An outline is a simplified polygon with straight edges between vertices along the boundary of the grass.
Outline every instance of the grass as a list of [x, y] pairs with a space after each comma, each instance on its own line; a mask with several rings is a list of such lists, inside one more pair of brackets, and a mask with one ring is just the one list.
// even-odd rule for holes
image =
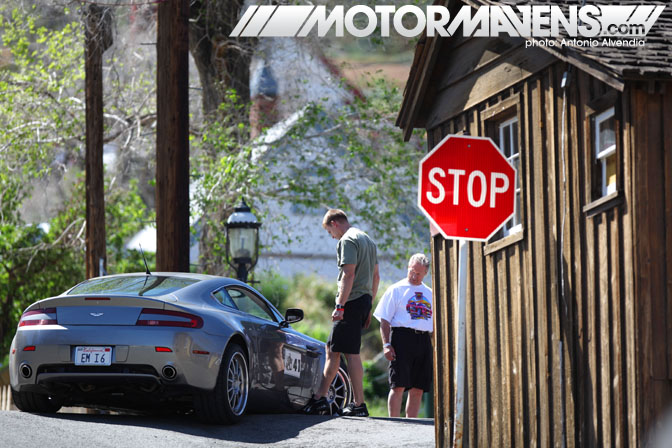
[[[376, 396], [366, 397], [366, 402], [370, 417], [388, 417], [387, 400], [387, 395], [383, 396]], [[428, 418], [425, 407], [426, 405], [425, 400], [431, 400], [431, 395], [427, 394], [424, 394], [419, 413], [417, 418]], [[405, 416], [405, 410], [407, 394], [405, 393], [401, 408], [401, 416]]]

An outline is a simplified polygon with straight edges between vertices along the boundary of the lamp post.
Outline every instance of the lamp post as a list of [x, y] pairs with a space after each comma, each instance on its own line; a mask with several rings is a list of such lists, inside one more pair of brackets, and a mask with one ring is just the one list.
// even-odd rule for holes
[[257, 262], [259, 251], [259, 228], [262, 224], [257, 219], [243, 199], [241, 199], [241, 203], [234, 208], [234, 212], [228, 219], [226, 223], [226, 258], [229, 265], [236, 270], [237, 277], [240, 281], [247, 282], [248, 273], [253, 269]]

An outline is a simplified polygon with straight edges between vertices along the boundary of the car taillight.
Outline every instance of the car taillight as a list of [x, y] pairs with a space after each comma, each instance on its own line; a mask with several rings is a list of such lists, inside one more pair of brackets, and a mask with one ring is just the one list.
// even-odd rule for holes
[[188, 328], [201, 328], [203, 325], [203, 321], [201, 317], [191, 314], [183, 312], [167, 310], [144, 308], [141, 313], [135, 325], [144, 326], [183, 327]]
[[26, 312], [22, 315], [18, 326], [21, 327], [25, 326], [46, 325], [54, 325], [58, 323], [57, 319], [57, 315], [56, 308], [49, 308], [43, 309], [34, 310]]

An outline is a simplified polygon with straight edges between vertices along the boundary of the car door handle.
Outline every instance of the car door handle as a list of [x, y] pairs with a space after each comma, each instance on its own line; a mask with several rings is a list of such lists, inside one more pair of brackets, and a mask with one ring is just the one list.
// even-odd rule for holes
[[307, 352], [306, 351], [307, 356], [311, 357], [312, 358], [317, 358], [319, 355], [319, 347], [315, 346], [306, 346]]

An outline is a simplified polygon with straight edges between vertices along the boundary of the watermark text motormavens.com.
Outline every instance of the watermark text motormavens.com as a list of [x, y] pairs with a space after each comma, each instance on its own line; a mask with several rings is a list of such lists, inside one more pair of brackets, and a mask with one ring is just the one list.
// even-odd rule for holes
[[318, 37], [324, 37], [332, 28], [337, 36], [343, 36], [345, 32], [356, 37], [367, 37], [378, 30], [383, 37], [389, 36], [391, 27], [398, 34], [405, 37], [416, 37], [426, 30], [428, 36], [453, 36], [460, 28], [463, 36], [488, 37], [503, 35], [539, 38], [555, 38], [563, 33], [570, 37], [589, 38], [602, 37], [625, 38], [645, 37], [666, 6], [660, 5], [597, 5], [571, 6], [564, 9], [554, 5], [501, 5], [483, 6], [475, 10], [465, 4], [452, 18], [447, 7], [434, 5], [423, 8], [412, 5], [398, 7], [390, 5], [377, 5], [373, 7], [358, 5], [347, 7], [339, 4], [328, 11], [325, 6], [293, 5], [267, 6], [252, 5], [246, 9], [230, 36], [235, 37], [305, 37], [316, 30]]

